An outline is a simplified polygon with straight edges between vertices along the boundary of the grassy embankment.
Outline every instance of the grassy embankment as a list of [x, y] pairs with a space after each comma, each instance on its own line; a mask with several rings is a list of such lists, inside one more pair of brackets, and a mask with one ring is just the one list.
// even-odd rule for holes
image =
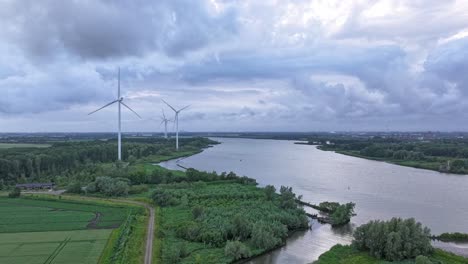
[[[318, 260], [313, 263], [316, 264], [413, 264], [416, 262], [413, 260], [407, 260], [399, 262], [390, 262], [382, 260], [379, 260], [370, 256], [367, 252], [361, 252], [354, 249], [350, 246], [337, 245], [331, 248], [328, 252], [321, 255]], [[468, 264], [468, 259], [463, 257], [459, 256], [443, 251], [439, 249], [435, 249], [433, 255], [429, 257], [434, 263], [453, 264]]]

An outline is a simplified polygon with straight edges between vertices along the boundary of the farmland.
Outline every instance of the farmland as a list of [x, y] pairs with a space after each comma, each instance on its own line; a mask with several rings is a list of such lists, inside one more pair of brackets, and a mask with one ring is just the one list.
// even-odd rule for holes
[[99, 257], [107, 242], [109, 236], [112, 230], [108, 229], [101, 229], [99, 230], [85, 230], [63, 231], [41, 232], [5, 233], [0, 234], [0, 263], [7, 264], [22, 263], [26, 264], [59, 263], [97, 263]]
[[[115, 263], [119, 262], [126, 263], [136, 263], [140, 259], [141, 237], [144, 233], [145, 218], [140, 207], [128, 206], [116, 203], [100, 201], [83, 200], [79, 201], [80, 198], [66, 197], [62, 199], [58, 197], [31, 197], [15, 199], [0, 198], [0, 263], [25, 263], [29, 264], [42, 263], [99, 263]], [[136, 237], [136, 243], [131, 241], [117, 247], [115, 243], [129, 240]]]
[[[26, 232], [41, 231], [53, 231], [74, 230], [92, 228], [114, 228], [119, 226], [126, 217], [128, 209], [125, 207], [109, 207], [83, 203], [36, 200], [28, 199], [12, 199], [0, 198], [0, 233]], [[92, 221], [99, 215], [98, 221]]]

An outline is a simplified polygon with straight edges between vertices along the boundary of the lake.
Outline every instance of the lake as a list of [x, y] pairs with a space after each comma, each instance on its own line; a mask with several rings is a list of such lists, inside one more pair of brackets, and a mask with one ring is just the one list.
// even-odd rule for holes
[[[315, 260], [332, 246], [338, 243], [346, 244], [350, 242], [353, 228], [374, 219], [386, 220], [393, 217], [414, 218], [430, 228], [433, 234], [439, 234], [443, 232], [468, 232], [468, 176], [463, 175], [445, 174], [432, 171], [400, 166], [382, 162], [363, 159], [325, 151], [318, 150], [315, 146], [296, 144], [292, 141], [226, 138], [212, 138], [222, 143], [193, 156], [176, 161], [162, 162], [162, 166], [173, 169], [178, 169], [176, 162], [185, 167], [192, 167], [199, 170], [222, 172], [230, 171], [256, 179], [260, 186], [271, 184], [278, 189], [282, 185], [291, 186], [296, 194], [302, 195], [305, 202], [318, 203], [323, 201], [350, 202], [356, 203], [356, 215], [348, 226], [333, 230], [329, 225], [323, 225], [312, 221], [312, 230], [295, 233], [287, 242], [287, 246], [255, 259], [249, 263], [309, 263]], [[461, 254], [468, 255], [468, 244], [443, 243], [437, 242], [436, 246]]]

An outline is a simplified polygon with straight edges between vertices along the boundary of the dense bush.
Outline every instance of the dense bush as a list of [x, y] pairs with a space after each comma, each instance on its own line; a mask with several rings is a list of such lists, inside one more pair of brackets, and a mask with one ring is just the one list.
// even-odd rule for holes
[[431, 253], [433, 249], [430, 242], [430, 231], [427, 227], [423, 227], [420, 222], [416, 223], [414, 219], [409, 219], [403, 220], [399, 218], [394, 218], [389, 221], [372, 221], [357, 228], [354, 234], [354, 239], [352, 244], [356, 249], [364, 251], [369, 251], [370, 255], [379, 259], [383, 259], [391, 261], [401, 261], [399, 260], [414, 258], [420, 255], [427, 255]]
[[418, 255], [420, 256], [417, 256], [415, 260], [415, 264], [433, 264], [433, 262], [427, 257], [422, 255]]
[[251, 253], [249, 249], [242, 242], [238, 241], [228, 241], [226, 244], [225, 249], [224, 251], [226, 256], [233, 258], [234, 260], [238, 260], [243, 258], [247, 258], [251, 256]]
[[275, 187], [271, 185], [267, 185], [264, 189], [265, 191], [266, 199], [272, 201], [274, 197], [276, 192], [276, 188]]
[[17, 187], [14, 188], [14, 189], [9, 192], [8, 197], [11, 198], [19, 198], [21, 195], [21, 189]]
[[97, 177], [95, 181], [89, 184], [86, 188], [86, 192], [91, 193], [98, 193], [102, 194], [106, 196], [124, 196], [128, 194], [129, 186], [127, 179], [117, 178], [113, 178], [105, 176], [101, 177]]
[[355, 205], [354, 203], [348, 203], [346, 204], [338, 205], [330, 215], [333, 223], [333, 225], [341, 225], [345, 224], [349, 222], [354, 213], [354, 209]]
[[82, 187], [80, 182], [74, 182], [70, 183], [67, 187], [66, 192], [69, 193], [80, 194], [82, 191]]

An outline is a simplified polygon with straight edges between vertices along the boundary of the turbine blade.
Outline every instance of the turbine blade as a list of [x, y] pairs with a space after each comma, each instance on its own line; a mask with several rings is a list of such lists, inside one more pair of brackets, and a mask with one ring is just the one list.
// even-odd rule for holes
[[189, 105], [186, 106], [178, 110], [178, 112], [180, 112], [185, 109], [191, 106]]
[[87, 114], [90, 115], [98, 111], [111, 105], [117, 102], [119, 100], [115, 100], [111, 102], [96, 110], [89, 113]]
[[177, 112], [175, 108], [173, 108], [170, 104], [169, 105], [166, 101], [162, 100], [165, 104], [169, 106], [174, 112]]
[[121, 101], [120, 102], [121, 104], [131, 111], [137, 116], [141, 119], [142, 119], [141, 116], [132, 109], [127, 105]]
[[166, 118], [165, 114], [164, 109], [160, 109], [162, 110], [163, 118], [166, 119]]

